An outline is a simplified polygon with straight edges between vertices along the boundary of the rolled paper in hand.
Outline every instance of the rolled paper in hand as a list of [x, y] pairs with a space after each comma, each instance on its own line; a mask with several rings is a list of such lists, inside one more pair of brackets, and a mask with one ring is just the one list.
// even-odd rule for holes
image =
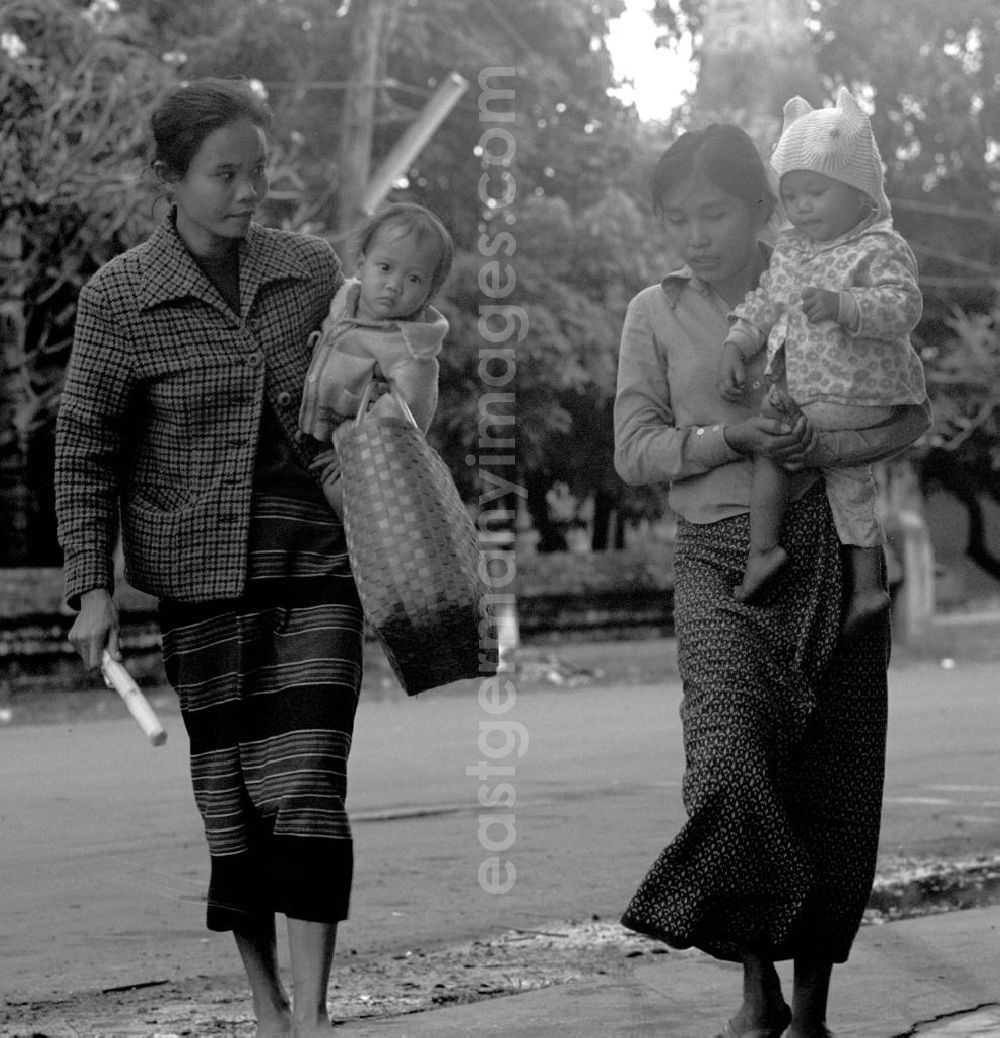
[[125, 667], [111, 656], [107, 649], [102, 656], [102, 674], [106, 685], [117, 692], [153, 746], [163, 745], [166, 741], [167, 735], [151, 705], [142, 693], [134, 679]]

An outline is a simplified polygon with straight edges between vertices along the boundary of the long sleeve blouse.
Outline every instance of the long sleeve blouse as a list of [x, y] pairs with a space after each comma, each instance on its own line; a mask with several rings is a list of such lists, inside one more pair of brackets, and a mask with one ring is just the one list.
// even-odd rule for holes
[[[638, 294], [629, 305], [622, 332], [614, 416], [616, 470], [629, 485], [669, 484], [669, 504], [676, 513], [695, 523], [713, 522], [749, 511], [752, 459], [729, 448], [724, 435], [726, 425], [742, 422], [757, 410], [763, 391], [763, 352], [747, 372], [751, 391], [740, 405], [722, 400], [717, 389], [717, 372], [723, 343], [729, 326], [727, 304], [686, 266]], [[818, 466], [864, 464], [894, 455], [930, 425], [930, 410], [926, 403], [909, 410], [907, 420], [877, 429], [824, 434], [812, 459]], [[817, 477], [813, 469], [793, 475], [792, 494], [799, 497]]]

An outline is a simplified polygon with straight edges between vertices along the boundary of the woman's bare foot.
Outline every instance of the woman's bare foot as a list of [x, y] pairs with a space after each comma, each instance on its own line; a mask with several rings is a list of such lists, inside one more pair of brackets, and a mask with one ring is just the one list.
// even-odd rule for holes
[[257, 1023], [255, 1033], [255, 1038], [291, 1038], [293, 1031], [292, 1018], [290, 1008], [286, 1007], [283, 1013], [278, 1007], [273, 1011], [257, 1012]]
[[765, 1010], [756, 1009], [745, 1003], [734, 1017], [728, 1021], [726, 1029], [718, 1038], [744, 1038], [749, 1035], [755, 1038], [774, 1038], [783, 1034], [791, 1019], [790, 1009], [785, 1003], [773, 1004]]
[[751, 549], [742, 583], [734, 589], [734, 598], [740, 602], [751, 602], [765, 592], [787, 562], [787, 553], [783, 547], [777, 545], [767, 549], [757, 550]]
[[880, 588], [854, 592], [849, 600], [841, 633], [843, 638], [850, 638], [860, 635], [876, 618], [889, 609], [891, 602], [889, 594]]
[[329, 1038], [334, 1034], [334, 1025], [327, 1019], [322, 1018], [306, 1022], [297, 1020], [292, 1032], [293, 1038]]
[[793, 1021], [789, 1028], [784, 1034], [783, 1038], [835, 1038], [834, 1034], [822, 1024], [811, 1026], [797, 1024]]

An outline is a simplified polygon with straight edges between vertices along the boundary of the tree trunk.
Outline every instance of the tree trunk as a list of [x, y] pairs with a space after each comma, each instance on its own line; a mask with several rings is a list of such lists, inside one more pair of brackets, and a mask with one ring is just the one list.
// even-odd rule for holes
[[25, 404], [25, 336], [22, 234], [18, 213], [10, 211], [0, 228], [0, 267], [3, 273], [0, 282], [0, 415], [0, 538], [0, 565], [23, 565], [30, 554], [30, 534], [33, 509], [31, 495], [26, 478], [26, 456], [27, 442], [24, 432]]
[[615, 515], [615, 499], [606, 493], [595, 492], [592, 523], [591, 544], [592, 551], [605, 550], [609, 547], [609, 536], [612, 519]]
[[552, 519], [547, 496], [552, 484], [550, 479], [545, 473], [531, 472], [525, 474], [524, 483], [526, 490], [526, 507], [532, 522], [539, 536], [535, 550], [540, 553], [567, 551], [568, 547], [564, 529]]

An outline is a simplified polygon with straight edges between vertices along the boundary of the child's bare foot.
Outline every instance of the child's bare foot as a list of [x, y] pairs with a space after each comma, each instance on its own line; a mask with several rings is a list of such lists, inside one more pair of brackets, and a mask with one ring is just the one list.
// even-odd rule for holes
[[868, 590], [855, 592], [848, 603], [847, 610], [841, 632], [843, 638], [851, 638], [860, 634], [878, 617], [890, 607], [891, 601], [888, 593], [880, 587]]
[[734, 598], [740, 602], [751, 602], [766, 591], [769, 586], [787, 562], [787, 553], [783, 547], [777, 545], [767, 549], [751, 550], [742, 583], [734, 589]]
[[793, 423], [803, 414], [800, 407], [788, 393], [786, 388], [775, 382], [768, 391], [767, 401], [775, 411]]

